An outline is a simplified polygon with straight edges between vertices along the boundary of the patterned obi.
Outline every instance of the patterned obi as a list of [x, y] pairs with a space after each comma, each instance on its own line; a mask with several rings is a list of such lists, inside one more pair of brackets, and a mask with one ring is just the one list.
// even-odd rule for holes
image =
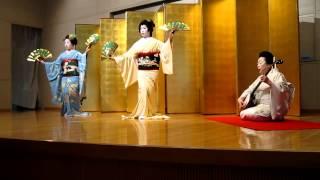
[[158, 51], [154, 52], [141, 52], [137, 54], [138, 60], [138, 69], [141, 70], [159, 70], [160, 64], [160, 52]]
[[62, 65], [63, 72], [63, 76], [79, 76], [78, 67], [78, 60], [76, 59], [64, 59], [61, 65]]

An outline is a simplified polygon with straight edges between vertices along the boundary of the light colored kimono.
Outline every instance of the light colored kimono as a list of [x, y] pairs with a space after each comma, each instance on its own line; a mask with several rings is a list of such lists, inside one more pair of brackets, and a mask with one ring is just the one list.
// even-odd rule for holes
[[[124, 54], [120, 56], [115, 57], [115, 60], [118, 65], [120, 69], [123, 80], [126, 88], [138, 81], [138, 101], [134, 109], [129, 118], [153, 118], [157, 117], [162, 118], [165, 116], [156, 116], [157, 110], [157, 79], [159, 70], [139, 70], [138, 67], [138, 54], [141, 53], [160, 52], [160, 62], [163, 73], [168, 74], [173, 74], [172, 59], [172, 50], [170, 40], [168, 40], [164, 43], [152, 37], [142, 38], [135, 42], [131, 48]], [[140, 61], [139, 59], [139, 63], [143, 63]]]
[[[46, 62], [44, 63], [47, 76], [51, 88], [52, 98], [52, 102], [55, 104], [62, 104], [61, 115], [72, 116], [81, 114], [80, 111], [80, 101], [82, 96], [84, 96], [84, 80], [86, 69], [86, 62], [87, 64], [86, 54], [82, 54], [76, 50], [71, 50], [69, 51], [65, 51], [59, 55], [55, 61], [51, 62]], [[62, 64], [65, 59], [73, 59], [78, 61], [78, 65], [77, 70], [79, 72], [79, 76], [73, 76], [63, 77], [63, 71]]]
[[[294, 86], [286, 80], [283, 74], [275, 67], [271, 69], [267, 76], [270, 80], [272, 82], [271, 86], [263, 82], [258, 88], [255, 93], [255, 97], [257, 101], [257, 105], [253, 107], [248, 108], [240, 112], [240, 118], [247, 120], [283, 120], [284, 116], [286, 115], [288, 111], [294, 95]], [[244, 98], [249, 95], [253, 90], [256, 85], [261, 81], [259, 77], [241, 94], [240, 98]]]

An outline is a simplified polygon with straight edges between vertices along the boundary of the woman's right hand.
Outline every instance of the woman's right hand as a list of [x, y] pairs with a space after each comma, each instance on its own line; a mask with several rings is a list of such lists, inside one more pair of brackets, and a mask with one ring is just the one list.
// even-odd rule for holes
[[244, 106], [244, 98], [239, 97], [238, 99], [238, 103], [241, 110]]

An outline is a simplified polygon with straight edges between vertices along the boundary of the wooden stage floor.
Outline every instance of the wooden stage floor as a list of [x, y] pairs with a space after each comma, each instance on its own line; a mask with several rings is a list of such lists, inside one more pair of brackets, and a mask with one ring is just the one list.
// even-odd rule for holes
[[[241, 180], [245, 179], [286, 180], [314, 179], [320, 167], [320, 130], [266, 131], [256, 131], [207, 120], [205, 115], [195, 114], [170, 114], [170, 120], [121, 120], [122, 113], [104, 113], [96, 112], [87, 118], [81, 118], [65, 119], [59, 116], [59, 111], [32, 111], [19, 113], [5, 112], [0, 112], [0, 179], [46, 179], [50, 180], [63, 179], [118, 179], [147, 180], [151, 179], [158, 180], [172, 179], [183, 180], [204, 179]], [[300, 117], [291, 117], [289, 119], [320, 120], [320, 115], [310, 116]]]
[[[170, 114], [170, 120], [121, 120], [122, 113], [106, 113], [94, 112], [89, 118], [75, 118], [67, 120], [59, 116], [59, 111], [30, 111], [28, 112], [0, 112], [0, 138], [58, 142], [66, 142], [79, 143], [138, 146], [185, 148], [208, 149], [253, 150], [289, 151], [320, 152], [320, 130], [302, 130], [280, 131], [257, 131], [238, 127], [207, 120], [205, 115], [195, 114]], [[309, 115], [301, 117], [289, 117], [292, 119], [301, 119], [320, 122], [320, 115], [313, 116]]]

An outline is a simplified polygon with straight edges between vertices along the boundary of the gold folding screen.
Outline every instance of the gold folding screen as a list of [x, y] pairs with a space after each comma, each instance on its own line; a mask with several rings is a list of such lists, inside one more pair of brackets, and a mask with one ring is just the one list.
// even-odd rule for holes
[[[158, 77], [158, 111], [161, 113], [165, 113], [167, 112], [166, 107], [166, 96], [167, 98], [166, 91], [166, 84], [165, 78], [166, 78], [162, 71], [160, 71]], [[162, 7], [155, 13], [154, 18], [156, 25], [155, 32], [156, 38], [162, 41], [166, 40], [165, 39], [165, 33], [158, 27], [163, 24], [164, 24], [165, 20], [164, 15], [164, 8]]]
[[300, 74], [299, 51], [299, 44], [298, 21], [298, 4], [297, 0], [280, 0], [282, 1], [274, 0], [269, 0], [269, 16], [270, 46], [270, 50], [285, 61], [285, 63], [279, 67], [286, 77], [288, 81], [292, 82], [295, 87], [295, 95], [293, 103], [290, 110], [288, 114], [291, 115], [300, 115]]
[[[127, 106], [126, 103], [126, 90], [125, 90], [121, 75], [117, 67], [116, 63], [107, 59], [101, 58], [100, 65], [101, 66], [100, 71], [100, 83], [101, 111], [125, 111]], [[108, 41], [115, 41], [119, 46], [116, 52], [120, 54], [124, 53], [127, 49], [127, 45], [126, 40], [127, 40], [126, 27], [126, 19], [100, 19], [100, 31], [101, 37], [100, 44], [103, 44]]]
[[202, 106], [202, 112], [206, 114], [236, 113], [236, 58], [237, 54], [236, 41], [236, 0], [202, 0], [203, 30], [203, 49], [204, 53], [203, 66], [203, 82], [202, 97], [203, 101]]
[[[100, 105], [100, 84], [99, 80], [100, 76], [99, 74], [100, 64], [100, 51], [101, 47], [98, 43], [97, 45], [93, 46], [90, 52], [88, 53], [87, 66], [88, 67], [86, 75], [86, 95], [87, 99], [83, 101], [83, 103], [82, 110], [87, 111], [99, 111], [101, 110]], [[86, 48], [85, 44], [86, 40], [90, 35], [95, 33], [99, 33], [99, 25], [81, 24], [77, 24], [75, 28], [75, 31], [77, 35], [78, 43], [77, 48], [80, 52], [84, 52]]]
[[[237, 97], [239, 97], [244, 90], [256, 79], [258, 75], [257, 66], [258, 53], [263, 50], [269, 50], [269, 33], [268, 6], [268, 0], [258, 0], [253, 2], [252, 0], [242, 0], [237, 2], [237, 41], [237, 82], [238, 86], [237, 91]], [[250, 21], [247, 20], [250, 19]]]
[[174, 74], [167, 76], [166, 86], [167, 102], [167, 113], [198, 113], [200, 110], [200, 87], [201, 83], [200, 72], [200, 67], [202, 59], [202, 46], [201, 21], [201, 9], [200, 5], [188, 4], [190, 5], [178, 4], [165, 5], [165, 19], [166, 23], [179, 20], [184, 22], [189, 25], [191, 30], [189, 31], [176, 32], [173, 41], [173, 62]]
[[[137, 96], [137, 84], [126, 90], [119, 72], [114, 62], [106, 60], [100, 58], [101, 45], [108, 40], [116, 41], [119, 45], [116, 53], [121, 54], [131, 47], [133, 43], [139, 39], [138, 24], [143, 19], [153, 19], [156, 25], [153, 36], [158, 39], [164, 41], [167, 35], [158, 27], [167, 22], [180, 20], [190, 25], [191, 31], [177, 32], [174, 36], [173, 50], [174, 74], [169, 76], [159, 75], [159, 111], [171, 113], [195, 113], [214, 114], [237, 113], [237, 98], [240, 94], [258, 75], [256, 68], [257, 55], [260, 50], [269, 50], [279, 57], [284, 59], [285, 64], [278, 66], [289, 80], [296, 86], [296, 95], [289, 115], [300, 115], [300, 93], [298, 35], [297, 1], [287, 0], [258, 0], [254, 1], [248, 0], [202, 0], [200, 4], [168, 4], [155, 12], [147, 12], [139, 11], [126, 13], [125, 19], [101, 19], [100, 28], [101, 39], [100, 45], [93, 48], [89, 55], [88, 87], [87, 91], [88, 97], [84, 105], [84, 110], [101, 110], [106, 112], [115, 111], [130, 111], [135, 107]], [[76, 30], [80, 41], [84, 41], [91, 33], [98, 32], [99, 27], [95, 25], [77, 25]], [[85, 47], [77, 47], [80, 49]]]

